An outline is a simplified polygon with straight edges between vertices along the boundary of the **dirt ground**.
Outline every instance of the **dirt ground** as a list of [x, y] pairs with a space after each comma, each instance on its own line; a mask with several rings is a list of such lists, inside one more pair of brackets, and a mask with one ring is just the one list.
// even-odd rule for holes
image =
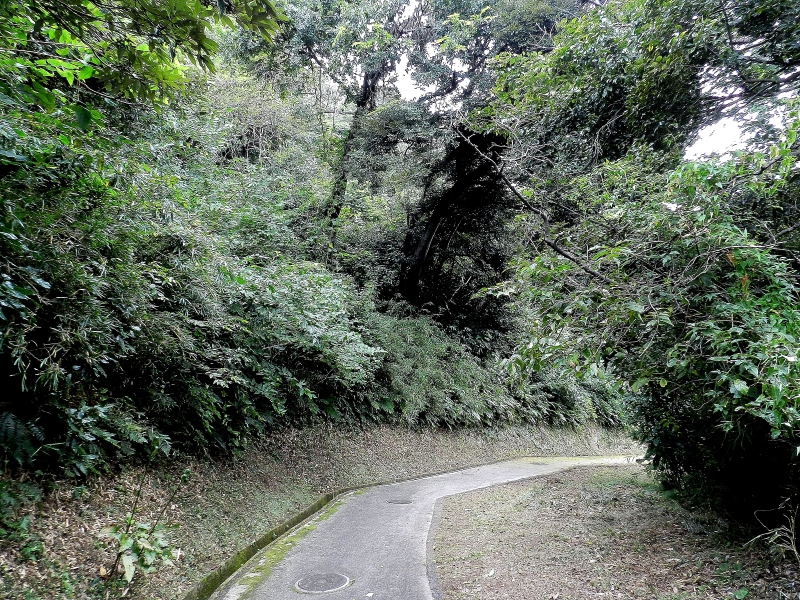
[[[338, 488], [463, 467], [518, 456], [634, 454], [642, 450], [622, 432], [588, 428], [579, 431], [534, 427], [518, 427], [499, 430], [415, 431], [400, 427], [351, 428], [322, 426], [300, 430], [287, 430], [273, 434], [234, 459], [217, 461], [184, 457], [145, 472], [135, 519], [151, 524], [164, 509], [162, 521], [178, 526], [169, 535], [177, 556], [174, 566], [160, 565], [152, 574], [136, 574], [131, 587], [103, 578], [115, 559], [111, 542], [100, 534], [104, 527], [121, 524], [133, 503], [143, 469], [128, 467], [118, 473], [83, 481], [57, 481], [44, 501], [23, 511], [30, 521], [22, 543], [0, 538], [0, 599], [29, 600], [115, 599], [178, 600], [207, 573], [260, 535], [316, 500], [320, 495]], [[181, 472], [187, 468], [192, 472], [189, 482], [169, 501]]]
[[800, 570], [795, 562], [770, 563], [764, 551], [733, 541], [725, 523], [711, 517], [690, 513], [664, 494], [640, 465], [613, 467], [584, 467], [540, 478], [451, 497], [444, 502], [434, 547], [434, 559], [445, 600], [493, 600], [648, 599], [671, 600], [745, 598], [779, 600], [800, 598]]

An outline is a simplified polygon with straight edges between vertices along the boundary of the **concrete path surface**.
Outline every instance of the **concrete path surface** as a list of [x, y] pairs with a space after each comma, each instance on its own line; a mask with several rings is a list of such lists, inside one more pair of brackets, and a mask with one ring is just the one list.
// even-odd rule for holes
[[300, 600], [304, 596], [338, 600], [432, 600], [439, 597], [438, 584], [429, 580], [429, 554], [428, 541], [437, 501], [443, 497], [494, 485], [547, 474], [575, 466], [621, 464], [633, 459], [622, 457], [589, 457], [585, 458], [525, 458], [394, 484], [380, 486], [347, 495], [337, 501], [336, 510], [323, 513], [302, 526], [284, 542], [285, 555], [270, 546], [260, 552], [212, 596], [216, 600]]

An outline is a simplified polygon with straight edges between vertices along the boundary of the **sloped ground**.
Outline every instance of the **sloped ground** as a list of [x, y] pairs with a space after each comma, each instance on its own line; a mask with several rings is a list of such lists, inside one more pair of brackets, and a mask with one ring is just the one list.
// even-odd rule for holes
[[110, 590], [100, 575], [113, 564], [113, 550], [99, 534], [104, 527], [122, 522], [132, 503], [142, 472], [136, 469], [82, 483], [60, 480], [40, 507], [28, 512], [30, 520], [28, 540], [12, 544], [0, 540], [0, 598], [51, 599], [126, 597], [153, 600], [179, 599], [206, 573], [258, 536], [315, 500], [320, 494], [337, 488], [452, 469], [523, 455], [556, 456], [635, 454], [642, 450], [622, 433], [589, 428], [578, 431], [537, 428], [509, 428], [501, 430], [419, 431], [389, 427], [358, 429], [320, 427], [302, 430], [288, 430], [271, 436], [236, 459], [228, 461], [181, 459], [144, 475], [137, 520], [152, 523], [168, 499], [179, 474], [187, 467], [193, 473], [189, 482], [166, 507], [164, 521], [180, 525], [170, 536], [180, 555], [175, 567], [162, 567], [148, 575], [137, 574], [129, 590], [124, 586]]
[[536, 479], [446, 498], [435, 540], [434, 557], [445, 600], [542, 600], [603, 599], [625, 600], [642, 598], [668, 600], [747, 598], [776, 600], [800, 598], [800, 571], [795, 563], [770, 564], [763, 552], [732, 541], [722, 521], [688, 512], [663, 494], [640, 465], [612, 467], [583, 467]]

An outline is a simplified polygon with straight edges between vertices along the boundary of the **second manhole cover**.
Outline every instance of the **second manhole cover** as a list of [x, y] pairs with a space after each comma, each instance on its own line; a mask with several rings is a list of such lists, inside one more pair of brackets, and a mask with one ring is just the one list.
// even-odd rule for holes
[[298, 591], [306, 593], [322, 593], [334, 591], [344, 588], [350, 583], [350, 579], [346, 576], [338, 573], [320, 573], [304, 577], [297, 581], [295, 586]]

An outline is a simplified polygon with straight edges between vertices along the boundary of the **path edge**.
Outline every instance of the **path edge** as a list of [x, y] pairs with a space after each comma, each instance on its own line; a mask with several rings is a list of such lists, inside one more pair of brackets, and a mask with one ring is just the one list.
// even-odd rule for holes
[[430, 589], [433, 600], [443, 600], [443, 594], [434, 557], [435, 543], [435, 538], [440, 525], [444, 500], [450, 496], [444, 496], [437, 499], [435, 503], [427, 536], [426, 543], [426, 570]]
[[[208, 600], [227, 581], [258, 552], [274, 542], [279, 538], [323, 510], [335, 500], [348, 493], [359, 490], [428, 478], [513, 460], [530, 459], [546, 459], [555, 457], [524, 455], [520, 456], [465, 465], [461, 467], [416, 475], [373, 482], [341, 488], [325, 494], [304, 509], [265, 533], [225, 561], [215, 569], [206, 575], [183, 596], [183, 600]], [[568, 458], [610, 458], [598, 456], [587, 455]], [[613, 457], [622, 457], [626, 455], [616, 455]]]

